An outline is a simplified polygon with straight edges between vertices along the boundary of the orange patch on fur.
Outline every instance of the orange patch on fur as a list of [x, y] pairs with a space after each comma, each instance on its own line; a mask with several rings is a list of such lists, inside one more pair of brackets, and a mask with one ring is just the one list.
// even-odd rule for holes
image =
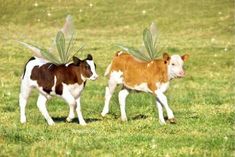
[[123, 73], [124, 85], [126, 85], [129, 87], [133, 87], [142, 83], [147, 83], [149, 89], [154, 93], [157, 88], [156, 85], [157, 82], [161, 82], [163, 83], [168, 82], [168, 72], [167, 68], [168, 62], [170, 58], [168, 54], [164, 54], [164, 59], [157, 59], [150, 62], [145, 62], [136, 60], [136, 59], [127, 53], [123, 53], [114, 56], [111, 67], [110, 72], [115, 71], [122, 71]]

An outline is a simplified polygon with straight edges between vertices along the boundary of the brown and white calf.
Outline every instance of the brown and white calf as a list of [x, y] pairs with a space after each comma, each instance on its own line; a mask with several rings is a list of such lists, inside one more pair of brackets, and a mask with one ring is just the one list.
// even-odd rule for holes
[[111, 64], [106, 69], [105, 75], [109, 75], [109, 79], [105, 94], [105, 104], [101, 115], [104, 116], [109, 112], [109, 106], [110, 100], [115, 89], [118, 84], [122, 84], [123, 86], [122, 90], [118, 94], [120, 106], [121, 114], [121, 120], [126, 121], [127, 119], [125, 109], [125, 105], [126, 98], [130, 90], [141, 91], [151, 93], [156, 97], [156, 101], [159, 115], [159, 119], [161, 124], [165, 124], [166, 123], [164, 119], [163, 112], [163, 106], [166, 110], [169, 121], [173, 123], [175, 122], [174, 115], [167, 102], [167, 98], [163, 93], [168, 89], [170, 80], [175, 78], [182, 77], [185, 75], [183, 68], [183, 63], [187, 60], [189, 56], [187, 54], [182, 56], [176, 55], [169, 56], [166, 52], [165, 54], [164, 52], [163, 59], [157, 59], [150, 62], [143, 62], [136, 59], [127, 53], [123, 52], [118, 52], [114, 57]]
[[46, 101], [52, 97], [50, 96], [56, 95], [64, 99], [69, 105], [70, 109], [69, 114], [66, 120], [71, 122], [75, 115], [74, 113], [76, 109], [78, 117], [79, 123], [84, 126], [86, 123], [82, 115], [80, 103], [80, 96], [85, 86], [87, 80], [96, 80], [98, 76], [95, 69], [95, 64], [91, 55], [88, 55], [85, 60], [81, 60], [77, 57], [73, 57], [73, 63], [57, 65], [47, 62], [41, 58], [33, 57], [29, 60], [25, 67], [25, 70], [21, 82], [21, 87], [19, 97], [20, 115], [20, 119], [21, 123], [26, 123], [25, 107], [32, 88], [36, 88], [39, 90], [39, 94], [37, 102], [37, 105], [40, 111], [47, 121], [49, 125], [53, 125], [54, 122], [48, 113], [46, 106]]

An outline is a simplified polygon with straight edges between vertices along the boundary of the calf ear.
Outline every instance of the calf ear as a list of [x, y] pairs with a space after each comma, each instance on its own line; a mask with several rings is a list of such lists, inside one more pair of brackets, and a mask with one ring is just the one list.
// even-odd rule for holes
[[79, 65], [81, 61], [80, 59], [74, 56], [73, 57], [73, 62], [75, 65]]
[[184, 61], [188, 60], [189, 56], [190, 55], [186, 54], [182, 56], [181, 55], [181, 59]]
[[170, 59], [170, 55], [169, 57], [168, 53], [164, 53], [163, 56], [163, 60], [165, 61], [169, 61]]
[[93, 58], [91, 54], [88, 54], [87, 56], [87, 60], [92, 60]]

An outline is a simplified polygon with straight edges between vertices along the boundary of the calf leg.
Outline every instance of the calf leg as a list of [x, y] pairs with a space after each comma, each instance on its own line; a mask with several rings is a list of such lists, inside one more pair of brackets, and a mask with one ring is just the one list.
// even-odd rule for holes
[[69, 114], [67, 118], [66, 117], [66, 121], [70, 122], [75, 118], [75, 114], [74, 113], [77, 106], [75, 98], [73, 97], [67, 88], [63, 88], [63, 91], [62, 98], [68, 103], [69, 107], [70, 111], [69, 109]]
[[67, 118], [66, 119], [67, 122], [71, 122], [75, 117], [75, 110], [77, 106], [78, 105], [74, 102], [70, 102], [69, 105], [69, 114]]
[[166, 124], [163, 113], [163, 107], [162, 106], [158, 101], [157, 99], [157, 103], [156, 101], [158, 111], [159, 119], [160, 124], [162, 125]]
[[68, 89], [64, 88], [63, 91], [62, 97], [63, 97], [65, 101], [69, 104], [70, 110], [69, 115], [66, 120], [69, 121], [70, 121], [75, 117], [74, 113], [75, 109], [75, 107], [78, 115], [79, 124], [84, 125], [86, 125], [85, 119], [84, 121], [81, 111], [80, 102], [80, 97], [75, 100], [73, 96], [71, 94]]
[[27, 85], [27, 83], [23, 80], [22, 80], [20, 93], [19, 95], [19, 99], [20, 115], [20, 122], [22, 123], [26, 123], [26, 118], [25, 109], [27, 102], [27, 100], [29, 96], [31, 91], [31, 87]]
[[37, 101], [37, 105], [40, 111], [44, 117], [47, 121], [48, 124], [50, 125], [54, 125], [55, 124], [51, 117], [50, 116], [47, 110], [46, 105], [47, 98], [43, 95], [41, 94], [40, 93]]
[[160, 91], [158, 91], [156, 92], [157, 96], [157, 103], [160, 103], [163, 107], [164, 105], [164, 107], [166, 110], [168, 118], [169, 119], [171, 123], [175, 123], [174, 115], [172, 110], [170, 108], [168, 104], [166, 96]]
[[119, 101], [121, 113], [121, 120], [123, 121], [127, 121], [127, 118], [125, 110], [126, 100], [126, 98], [129, 93], [127, 89], [122, 89], [119, 93]]
[[102, 112], [101, 115], [104, 116], [109, 112], [109, 108], [110, 100], [115, 89], [117, 85], [116, 81], [114, 79], [113, 81], [111, 77], [108, 84], [108, 87], [106, 87], [105, 94], [105, 104]]
[[77, 107], [76, 109], [78, 117], [79, 123], [81, 125], [86, 125], [86, 123], [83, 117], [81, 110], [80, 97], [76, 99]]
[[66, 119], [67, 122], [71, 122], [75, 117], [75, 113], [74, 113], [77, 106], [76, 107], [76, 103], [72, 103], [70, 104], [69, 105], [69, 114], [67, 118]]

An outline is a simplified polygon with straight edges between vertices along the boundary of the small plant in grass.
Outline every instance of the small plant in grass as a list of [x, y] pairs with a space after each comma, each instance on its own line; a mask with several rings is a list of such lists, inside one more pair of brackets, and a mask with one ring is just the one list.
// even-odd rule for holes
[[49, 49], [44, 48], [39, 46], [24, 42], [20, 41], [17, 41], [28, 48], [32, 51], [34, 56], [41, 58], [42, 58], [57, 65], [61, 64], [65, 64], [71, 61], [73, 56], [77, 54], [84, 46], [83, 44], [80, 48], [79, 48], [76, 50], [74, 50], [75, 41], [74, 36], [74, 28], [72, 18], [72, 16], [68, 15], [66, 19], [66, 21], [62, 29], [59, 31], [58, 32], [54, 41], [53, 42], [52, 47]]
[[153, 21], [152, 24], [151, 23], [150, 28], [145, 28], [143, 32], [143, 40], [144, 46], [142, 46], [139, 50], [133, 47], [124, 46], [122, 45], [118, 45], [118, 47], [122, 49], [138, 59], [143, 61], [147, 61], [148, 62], [153, 60], [160, 56], [162, 48], [160, 48], [160, 44], [159, 37], [157, 30], [156, 25]]

